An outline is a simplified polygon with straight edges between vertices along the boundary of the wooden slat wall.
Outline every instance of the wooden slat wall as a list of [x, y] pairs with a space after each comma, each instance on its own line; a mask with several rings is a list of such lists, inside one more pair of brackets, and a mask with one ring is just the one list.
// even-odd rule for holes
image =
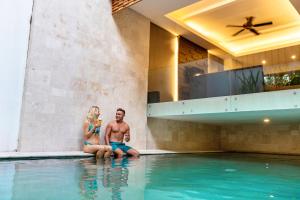
[[198, 60], [205, 59], [208, 57], [208, 53], [206, 49], [188, 40], [183, 37], [180, 37], [179, 42], [179, 46], [178, 59], [179, 64], [186, 63], [187, 63]]
[[140, 0], [112, 0], [112, 14], [114, 14], [121, 10], [130, 6], [136, 3], [142, 1]]

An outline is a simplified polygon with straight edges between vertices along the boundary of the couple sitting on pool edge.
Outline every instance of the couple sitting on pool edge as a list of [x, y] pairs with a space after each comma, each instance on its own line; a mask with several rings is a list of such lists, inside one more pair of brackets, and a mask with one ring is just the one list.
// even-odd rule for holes
[[131, 147], [124, 144], [123, 141], [130, 142], [130, 129], [127, 123], [123, 121], [125, 114], [125, 110], [119, 107], [116, 112], [115, 120], [110, 122], [106, 127], [105, 134], [105, 145], [100, 145], [100, 129], [102, 121], [98, 119], [100, 115], [100, 110], [98, 106], [92, 106], [89, 111], [86, 119], [83, 126], [84, 132], [84, 140], [83, 151], [86, 153], [91, 153], [96, 154], [97, 159], [102, 157], [107, 158], [111, 156], [113, 152], [117, 158], [121, 158], [122, 156], [127, 154], [135, 157], [139, 157], [139, 152]]

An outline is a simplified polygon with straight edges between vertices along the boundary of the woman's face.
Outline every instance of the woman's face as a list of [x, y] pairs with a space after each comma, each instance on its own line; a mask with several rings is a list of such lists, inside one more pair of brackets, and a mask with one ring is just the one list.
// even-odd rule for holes
[[97, 119], [98, 118], [100, 114], [100, 110], [98, 108], [94, 108], [94, 119]]

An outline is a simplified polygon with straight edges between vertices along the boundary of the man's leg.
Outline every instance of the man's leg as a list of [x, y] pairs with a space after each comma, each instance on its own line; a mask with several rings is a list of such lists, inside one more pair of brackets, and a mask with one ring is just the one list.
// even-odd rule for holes
[[130, 148], [127, 152], [127, 154], [131, 155], [135, 157], [139, 157], [139, 155], [140, 155], [138, 151], [132, 148]]
[[124, 153], [120, 148], [118, 148], [114, 150], [114, 154], [115, 154], [117, 158], [122, 158]]

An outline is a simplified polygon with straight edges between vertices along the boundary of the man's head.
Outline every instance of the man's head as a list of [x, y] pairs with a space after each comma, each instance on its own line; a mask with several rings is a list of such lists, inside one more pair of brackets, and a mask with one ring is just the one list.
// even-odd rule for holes
[[120, 122], [121, 120], [122, 122], [125, 115], [125, 110], [121, 108], [118, 108], [116, 112], [116, 121]]

